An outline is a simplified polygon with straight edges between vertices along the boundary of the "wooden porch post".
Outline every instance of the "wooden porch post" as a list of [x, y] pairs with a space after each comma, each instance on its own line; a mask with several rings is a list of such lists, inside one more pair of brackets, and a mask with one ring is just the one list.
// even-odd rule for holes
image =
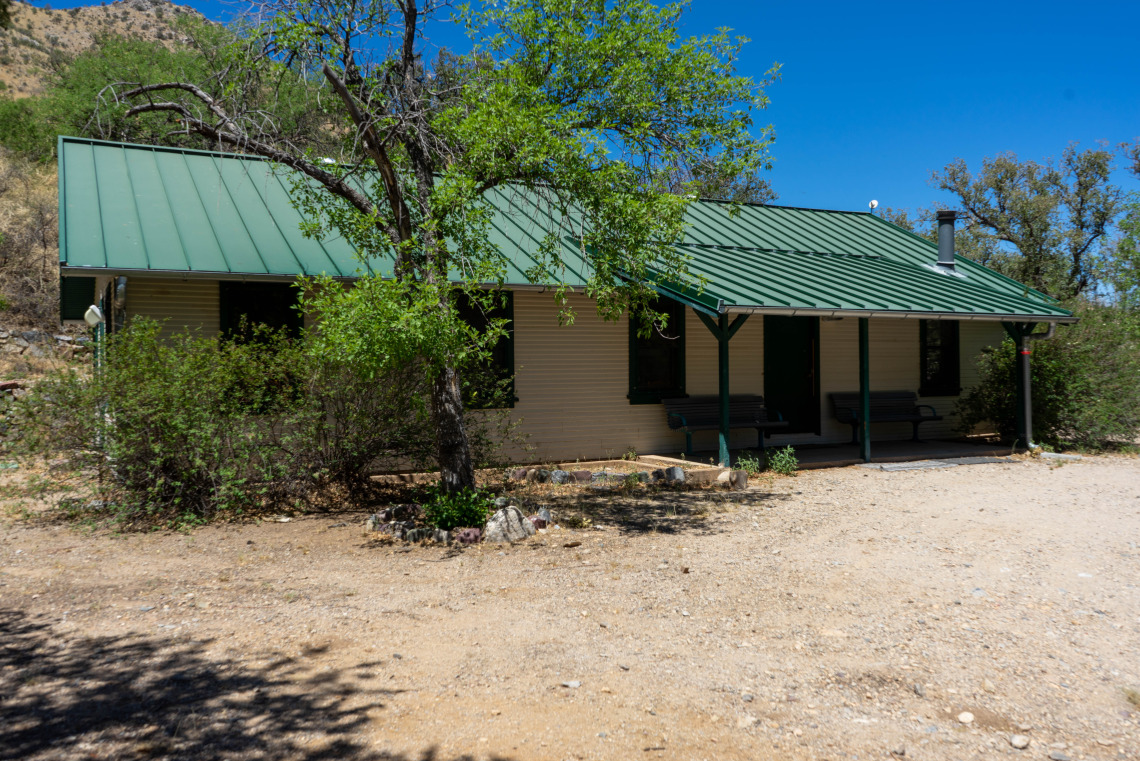
[[729, 447], [730, 395], [728, 318], [726, 314], [721, 314], [718, 319], [718, 372], [719, 412], [720, 427], [718, 432], [719, 448], [719, 464], [723, 467], [728, 467], [730, 463]]
[[864, 462], [871, 462], [870, 445], [870, 427], [869, 423], [870, 413], [869, 348], [869, 318], [859, 318], [858, 332], [859, 336], [859, 367], [860, 401], [859, 423], [860, 441], [860, 455]]
[[695, 312], [718, 341], [718, 374], [719, 416], [718, 447], [719, 462], [722, 467], [730, 467], [729, 441], [730, 417], [729, 342], [747, 319], [748, 315], [739, 315], [729, 325], [727, 313], [719, 313], [717, 321], [701, 312]]

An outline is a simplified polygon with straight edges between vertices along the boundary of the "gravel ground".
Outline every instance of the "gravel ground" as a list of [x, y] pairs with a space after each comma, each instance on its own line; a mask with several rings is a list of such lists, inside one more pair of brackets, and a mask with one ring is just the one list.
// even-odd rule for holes
[[[362, 533], [363, 514], [298, 517], [289, 522], [215, 526], [184, 534], [114, 534], [20, 519], [12, 503], [0, 524], [0, 759], [578, 759], [785, 759], [910, 758], [1140, 759], [1140, 692], [1140, 641], [1140, 459], [1099, 457], [1062, 465], [1032, 460], [927, 471], [883, 472], [854, 467], [754, 483], [747, 492], [686, 492], [553, 501], [556, 516], [586, 515], [593, 527], [549, 531], [515, 547], [410, 547], [380, 542]], [[1014, 749], [1012, 736], [1023, 735], [1028, 748]]]

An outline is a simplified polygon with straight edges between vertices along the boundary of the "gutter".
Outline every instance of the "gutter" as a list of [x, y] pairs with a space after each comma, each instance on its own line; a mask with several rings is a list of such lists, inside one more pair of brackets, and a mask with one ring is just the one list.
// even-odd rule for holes
[[[1055, 325], [1076, 323], [1079, 318], [1069, 315], [1046, 315], [948, 312], [885, 310], [847, 310], [787, 307], [730, 306], [723, 309], [725, 314], [803, 316], [914, 319], [949, 319], [965, 321], [1032, 322], [1048, 322], [1051, 326], [1050, 331], [1055, 330]], [[1046, 334], [1042, 334], [1040, 338], [1047, 338]]]
[[[715, 309], [667, 288], [655, 287], [658, 292], [709, 316], [725, 315], [758, 315], [883, 318], [894, 319], [949, 319], [965, 321], [1026, 322], [1045, 322], [1050, 324], [1050, 332], [1034, 336], [1032, 340], [1045, 340], [1052, 337], [1056, 324], [1071, 324], [1079, 321], [1075, 316], [1049, 315], [945, 312], [882, 310], [846, 310], [815, 308], [750, 306], [725, 306], [722, 300]], [[276, 282], [291, 283], [303, 275], [236, 273], [225, 271], [125, 269], [60, 265], [60, 274], [91, 277], [106, 275], [115, 275], [186, 280], [217, 280], [251, 282]], [[546, 292], [556, 286], [545, 285], [504, 283], [500, 286], [512, 290], [534, 292]], [[349, 283], [357, 280], [358, 276], [332, 276], [333, 281]], [[484, 287], [493, 288], [500, 287], [499, 283], [485, 283]]]

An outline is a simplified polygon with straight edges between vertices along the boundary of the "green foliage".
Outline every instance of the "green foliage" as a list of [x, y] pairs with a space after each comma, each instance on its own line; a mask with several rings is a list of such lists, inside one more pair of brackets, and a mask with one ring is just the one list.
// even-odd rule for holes
[[1118, 223], [1119, 236], [1113, 243], [1101, 261], [1100, 280], [1104, 287], [1103, 294], [1105, 298], [1118, 307], [1135, 312], [1140, 310], [1140, 193], [1130, 195], [1130, 201], [1124, 208], [1124, 213]]
[[1090, 294], [1096, 285], [1097, 243], [1104, 238], [1120, 211], [1124, 196], [1120, 188], [1109, 183], [1114, 157], [1111, 151], [1103, 149], [1079, 150], [1072, 144], [1063, 153], [1060, 162], [1050, 159], [1043, 163], [1021, 161], [1011, 152], [984, 161], [975, 176], [960, 158], [932, 177], [938, 188], [955, 194], [969, 217], [967, 226], [983, 245], [978, 248], [981, 263], [1056, 298], [1067, 299]]
[[737, 457], [735, 465], [736, 469], [741, 469], [746, 471], [750, 477], [755, 476], [763, 471], [764, 465], [761, 460], [754, 455], [750, 454], [742, 454]]
[[459, 528], [483, 528], [493, 507], [493, 496], [486, 491], [467, 488], [451, 492], [437, 488], [432, 499], [424, 505], [425, 515], [429, 523], [441, 529], [450, 531]]
[[[450, 280], [459, 280], [466, 298], [477, 301], [497, 298], [485, 285], [505, 282], [508, 264], [492, 240], [491, 209], [518, 194], [550, 222], [536, 237], [530, 281], [549, 283], [564, 320], [573, 320], [565, 257], [569, 249], [587, 256], [585, 291], [605, 318], [617, 319], [629, 311], [658, 320], [651, 307], [654, 280], [689, 283], [684, 252], [671, 244], [681, 236], [687, 197], [669, 192], [677, 169], [697, 178], [751, 177], [768, 166], [769, 129], [754, 129], [752, 113], [766, 106], [761, 83], [735, 73], [742, 41], [723, 32], [685, 40], [680, 34], [684, 4], [659, 7], [649, 0], [586, 4], [566, 0], [508, 0], [443, 9], [379, 0], [348, 4], [330, 0], [280, 3], [266, 23], [244, 29], [239, 40], [220, 49], [212, 67], [226, 76], [196, 80], [201, 90], [174, 84], [124, 90], [119, 96], [134, 114], [175, 119], [180, 129], [282, 162], [303, 175], [292, 187], [294, 201], [309, 220], [303, 232], [312, 236], [338, 235], [355, 247], [368, 270], [394, 276], [397, 286], [366, 286], [365, 295], [344, 300], [350, 306], [367, 304], [359, 330], [336, 328], [322, 351], [342, 349], [367, 371], [405, 357], [422, 363], [433, 387], [430, 404], [444, 484], [453, 489], [475, 484], [467, 427], [476, 416], [463, 417], [463, 374], [485, 356], [490, 336], [476, 336], [457, 316]], [[319, 109], [338, 145], [305, 151], [287, 129], [280, 102], [266, 107], [248, 94], [264, 92], [264, 83], [310, 82], [318, 70], [328, 88]], [[468, 55], [432, 54], [424, 47], [435, 25], [465, 24], [474, 44]], [[221, 121], [209, 112], [218, 107], [229, 116]]]
[[[1132, 444], [1140, 433], [1140, 315], [1088, 302], [1077, 306], [1078, 324], [1060, 327], [1054, 340], [1033, 343], [1031, 367], [1033, 434], [1036, 442], [1054, 447], [1068, 443], [1091, 449]], [[1014, 441], [1016, 426], [1016, 345], [1008, 338], [1000, 347], [985, 352], [979, 360], [980, 384], [961, 398], [958, 406], [959, 424], [964, 433], [983, 423], [991, 423], [1006, 441]]]
[[43, 380], [18, 408], [18, 425], [25, 446], [34, 452], [63, 451], [75, 465], [93, 468], [106, 488], [105, 500], [116, 505], [116, 516], [124, 521], [183, 525], [208, 520], [219, 514], [237, 514], [263, 502], [269, 495], [279, 467], [272, 431], [252, 410], [278, 411], [287, 407], [294, 358], [287, 345], [280, 343], [231, 344], [184, 333], [160, 342], [160, 324], [141, 319], [108, 340], [101, 368], [91, 376], [72, 369]]
[[[175, 144], [199, 148], [218, 148], [217, 144], [184, 130], [173, 130], [162, 113], [127, 117], [128, 106], [116, 99], [115, 94], [132, 83], [182, 81], [205, 82], [212, 79], [237, 38], [232, 30], [186, 16], [177, 20], [179, 35], [189, 38], [191, 43], [170, 48], [161, 43], [130, 37], [104, 36], [97, 38], [93, 46], [70, 61], [62, 60], [46, 81], [46, 94], [18, 100], [0, 99], [0, 145], [29, 159], [45, 162], [54, 159], [58, 135], [104, 138], [144, 144]], [[265, 107], [272, 101], [283, 129], [301, 143], [313, 140], [324, 117], [308, 96], [315, 93], [305, 80], [294, 77], [282, 82], [257, 81], [225, 84], [235, 96], [255, 107]]]
[[798, 459], [792, 446], [789, 445], [769, 453], [767, 460], [768, 469], [780, 475], [792, 476], [796, 475], [798, 468]]
[[[453, 301], [445, 297], [435, 302], [414, 297], [421, 285], [365, 275], [348, 288], [326, 277], [306, 281], [300, 300], [301, 309], [315, 316], [321, 328], [307, 335], [307, 353], [314, 364], [342, 381], [327, 384], [325, 388], [374, 388], [369, 406], [362, 406], [356, 395], [352, 404], [328, 398], [329, 409], [345, 419], [361, 415], [360, 433], [376, 430], [377, 426], [367, 426], [367, 418], [386, 421], [387, 429], [376, 433], [387, 440], [387, 449], [422, 467], [439, 467], [433, 429], [436, 422], [431, 404], [432, 386], [450, 360], [465, 370], [464, 377], [474, 384], [483, 381], [470, 395], [483, 409], [465, 416], [468, 440], [476, 467], [495, 465], [502, 442], [512, 439], [517, 425], [505, 411], [513, 397], [511, 379], [488, 377], [485, 364], [491, 345], [505, 333], [505, 322], [493, 319], [482, 333], [459, 318]], [[495, 304], [502, 294], [490, 292], [477, 294], [484, 304]], [[375, 457], [376, 446], [360, 444], [354, 450]], [[310, 392], [318, 398], [327, 391], [315, 388]], [[338, 446], [338, 440], [329, 440], [328, 447]]]
[[[264, 329], [251, 329], [253, 340], [239, 342], [184, 333], [162, 338], [160, 324], [137, 317], [106, 341], [105, 357], [97, 373], [66, 371], [46, 378], [8, 414], [20, 436], [15, 444], [22, 453], [67, 458], [75, 468], [99, 475], [99, 500], [116, 506], [110, 515], [127, 523], [188, 525], [257, 510], [320, 504], [324, 499], [365, 499], [370, 490], [369, 474], [378, 468], [435, 466], [434, 423], [427, 407], [432, 379], [425, 364], [414, 356], [396, 361], [369, 361], [367, 353], [341, 357], [330, 349], [329, 336], [338, 337], [338, 321], [353, 312], [329, 310], [329, 331], [297, 341]], [[480, 462], [493, 460], [502, 434], [513, 426], [508, 417], [489, 414], [472, 424], [472, 446]]]

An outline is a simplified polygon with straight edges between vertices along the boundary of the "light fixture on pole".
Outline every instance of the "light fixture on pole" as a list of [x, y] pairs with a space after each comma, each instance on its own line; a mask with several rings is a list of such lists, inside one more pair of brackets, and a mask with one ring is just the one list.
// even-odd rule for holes
[[88, 326], [92, 328], [96, 328], [105, 323], [105, 318], [101, 309], [96, 305], [90, 305], [84, 314], [84, 319]]

